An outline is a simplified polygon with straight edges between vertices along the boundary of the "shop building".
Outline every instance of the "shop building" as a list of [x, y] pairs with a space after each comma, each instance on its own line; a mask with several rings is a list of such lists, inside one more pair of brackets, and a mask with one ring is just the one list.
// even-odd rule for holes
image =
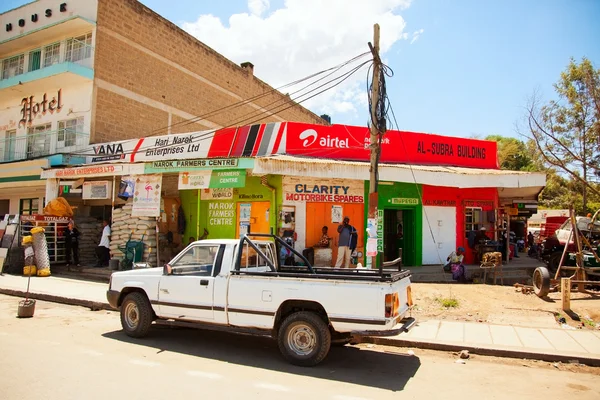
[[[44, 207], [45, 181], [31, 178], [39, 176], [44, 167], [86, 164], [82, 152], [93, 154], [96, 161], [111, 161], [124, 156], [120, 148], [102, 144], [124, 139], [211, 129], [262, 122], [300, 121], [315, 124], [327, 124], [324, 120], [297, 104], [256, 77], [251, 63], [235, 64], [170, 22], [135, 0], [38, 0], [0, 15], [0, 164], [0, 206], [12, 213], [35, 212]], [[254, 99], [220, 113], [207, 114], [249, 98]], [[14, 193], [13, 187], [25, 187], [26, 193]], [[24, 170], [24, 174], [12, 173], [15, 169]]]
[[[121, 150], [123, 156], [109, 164], [89, 155], [86, 168], [112, 178], [115, 170], [124, 171], [125, 165], [140, 176], [160, 176], [162, 180], [161, 196], [181, 205], [186, 227], [172, 225], [181, 216], [165, 200], [154, 216], [161, 218], [159, 224], [169, 220], [170, 227], [161, 228], [161, 235], [182, 228], [180, 240], [202, 237], [206, 228], [210, 237], [234, 238], [244, 233], [292, 232], [299, 252], [318, 243], [324, 225], [333, 239], [330, 250], [316, 257], [322, 265], [331, 265], [336, 257], [338, 224], [347, 215], [359, 233], [358, 248], [364, 255], [356, 260], [365, 263], [367, 214], [366, 200], [369, 192], [369, 133], [366, 128], [336, 125], [324, 126], [288, 122], [266, 124], [128, 140], [104, 144]], [[393, 260], [401, 254], [405, 265], [439, 264], [458, 246], [469, 248], [469, 237], [483, 226], [490, 239], [497, 239], [508, 216], [535, 212], [537, 196], [545, 184], [545, 174], [498, 170], [495, 142], [408, 132], [389, 131], [383, 139], [378, 188], [377, 249], [383, 260]], [[49, 169], [43, 173], [50, 186], [61, 187], [61, 180], [72, 174], [66, 170]], [[467, 251], [467, 263], [475, 259], [474, 250]], [[526, 204], [527, 208], [520, 209], [519, 204]]]

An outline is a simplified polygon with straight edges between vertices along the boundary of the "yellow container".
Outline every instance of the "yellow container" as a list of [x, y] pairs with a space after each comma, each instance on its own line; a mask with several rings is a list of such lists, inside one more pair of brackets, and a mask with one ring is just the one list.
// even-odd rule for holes
[[47, 277], [51, 275], [50, 269], [48, 268], [44, 269], [41, 269], [37, 270], [37, 276], [40, 277]]
[[31, 233], [34, 234], [41, 233], [45, 232], [45, 229], [42, 227], [35, 227], [31, 229]]
[[26, 276], [35, 276], [37, 272], [37, 267], [34, 265], [26, 265], [25, 267], [24, 265], [23, 274]]
[[24, 245], [29, 244], [33, 242], [33, 237], [31, 236], [24, 236], [22, 239], [22, 244]]

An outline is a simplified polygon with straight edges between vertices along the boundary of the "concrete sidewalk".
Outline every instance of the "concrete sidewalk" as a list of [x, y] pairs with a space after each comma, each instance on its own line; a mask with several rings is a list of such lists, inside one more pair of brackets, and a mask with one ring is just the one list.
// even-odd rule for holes
[[[108, 288], [108, 284], [80, 280], [61, 277], [36, 277], [31, 277], [29, 297], [34, 299], [60, 303], [88, 307], [94, 309], [111, 309], [106, 298], [106, 292]], [[14, 296], [25, 297], [27, 288], [27, 277], [4, 274], [0, 278], [0, 294], [12, 295]]]
[[[528, 328], [516, 326], [480, 323], [429, 320], [419, 322], [410, 332], [393, 337], [375, 337], [365, 338], [364, 342], [403, 347], [411, 347], [445, 351], [453, 351], [468, 350], [474, 354], [489, 355], [503, 357], [537, 359], [537, 360], [570, 362], [574, 360], [587, 365], [600, 366], [600, 331], [535, 328]], [[31, 277], [30, 298], [99, 309], [110, 309], [106, 299], [107, 284], [50, 276], [52, 277]], [[27, 286], [27, 277], [4, 275], [0, 277], [0, 294], [5, 294], [24, 297]]]

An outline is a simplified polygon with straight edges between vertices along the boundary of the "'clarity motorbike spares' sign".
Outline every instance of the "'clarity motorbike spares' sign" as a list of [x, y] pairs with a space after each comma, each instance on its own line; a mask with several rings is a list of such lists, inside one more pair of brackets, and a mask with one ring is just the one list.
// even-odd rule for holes
[[283, 191], [284, 201], [289, 202], [309, 202], [342, 203], [364, 203], [364, 183], [361, 181], [344, 181], [332, 179], [313, 179], [301, 177], [286, 177], [283, 178]]

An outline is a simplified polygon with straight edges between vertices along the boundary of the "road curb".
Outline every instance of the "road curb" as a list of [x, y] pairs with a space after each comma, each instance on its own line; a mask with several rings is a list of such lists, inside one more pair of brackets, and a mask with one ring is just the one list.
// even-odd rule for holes
[[526, 359], [553, 362], [569, 363], [576, 359], [578, 363], [600, 368], [600, 359], [579, 354], [573, 355], [554, 353], [545, 353], [523, 350], [495, 348], [491, 348], [458, 344], [419, 341], [402, 339], [395, 339], [383, 337], [363, 337], [360, 342], [376, 344], [397, 347], [416, 348], [420, 349], [433, 350], [452, 352], [459, 352], [463, 350], [467, 350], [473, 354], [506, 358], [511, 358]]
[[[66, 297], [47, 294], [30, 292], [28, 297], [32, 299], [57, 303], [69, 305], [78, 306], [89, 308], [93, 311], [102, 310], [106, 310], [115, 311], [108, 303]], [[0, 294], [24, 298], [27, 297], [27, 293], [23, 291], [19, 290], [0, 288]]]

